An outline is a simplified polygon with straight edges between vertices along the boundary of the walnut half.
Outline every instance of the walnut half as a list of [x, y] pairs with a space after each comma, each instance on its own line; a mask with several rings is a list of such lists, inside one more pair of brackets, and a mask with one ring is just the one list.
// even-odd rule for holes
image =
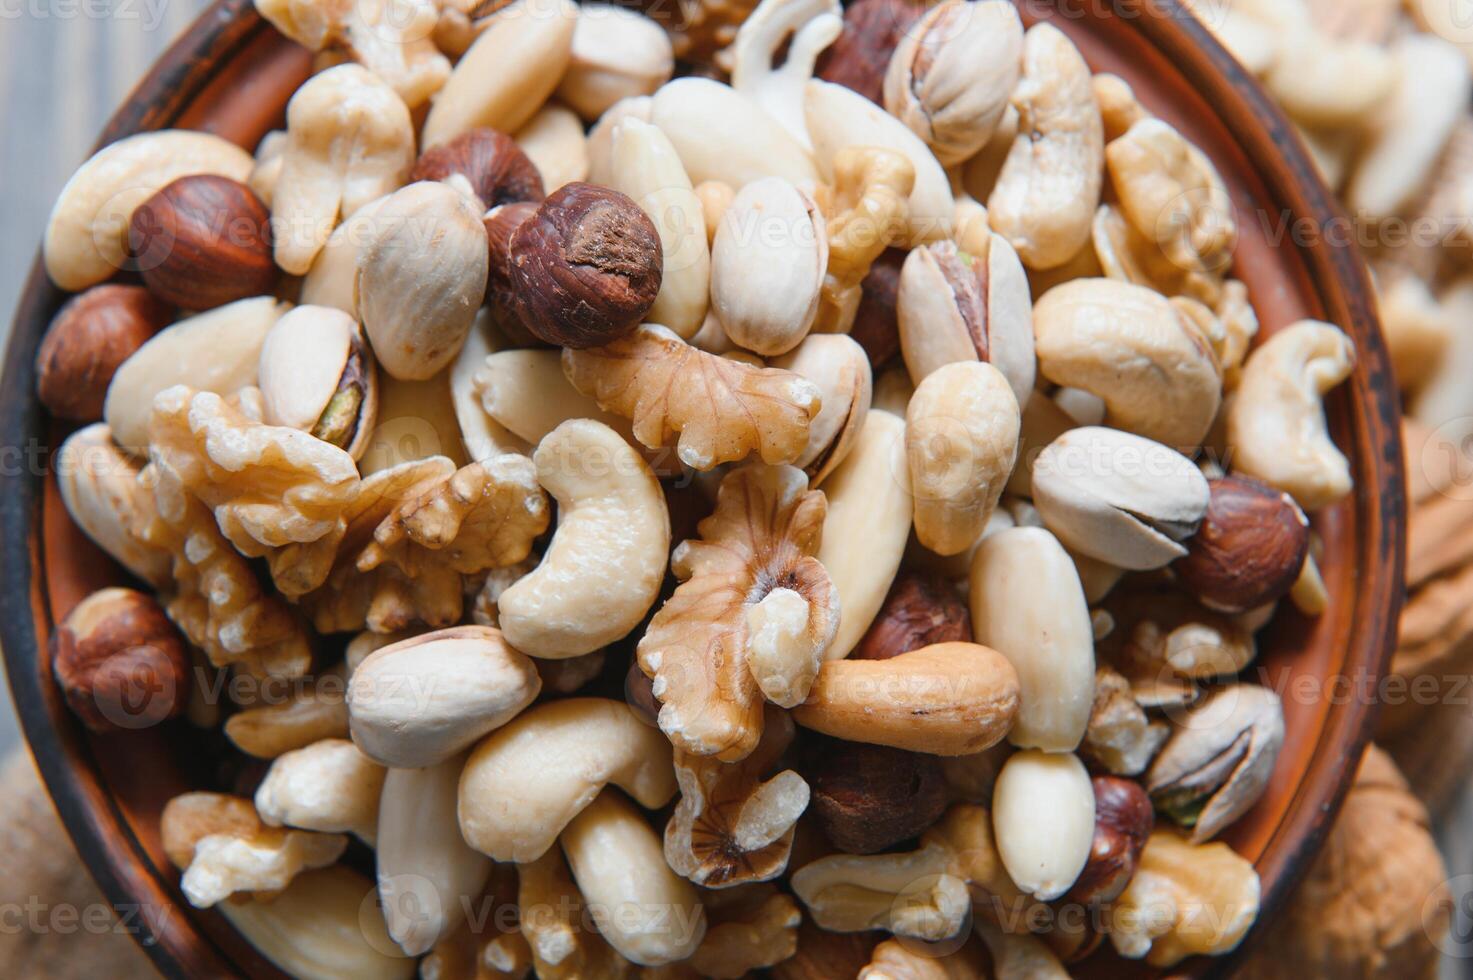
[[787, 713], [769, 707], [762, 738], [753, 753], [738, 763], [725, 763], [711, 757], [676, 750], [673, 762], [682, 797], [665, 831], [665, 859], [676, 872], [707, 888], [722, 888], [775, 878], [786, 869], [798, 818], [806, 810], [810, 796], [808, 783], [790, 768], [763, 781], [793, 740], [795, 728]]
[[698, 525], [699, 538], [682, 542], [673, 553], [671, 569], [682, 584], [655, 615], [637, 649], [640, 668], [653, 679], [653, 693], [662, 703], [659, 725], [681, 751], [736, 762], [752, 753], [763, 731], [763, 698], [788, 707], [803, 702], [839, 624], [838, 592], [817, 558], [827, 506], [823, 493], [808, 489], [808, 479], [798, 468], [753, 465], [733, 471], [721, 483], [715, 512]]

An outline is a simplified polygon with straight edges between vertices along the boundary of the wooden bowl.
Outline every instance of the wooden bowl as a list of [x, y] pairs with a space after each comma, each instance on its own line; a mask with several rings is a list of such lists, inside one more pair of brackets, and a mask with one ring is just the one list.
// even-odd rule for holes
[[[1145, 103], [1197, 143], [1220, 168], [1240, 214], [1234, 273], [1247, 282], [1266, 333], [1306, 316], [1330, 320], [1349, 331], [1360, 353], [1355, 372], [1328, 400], [1333, 434], [1352, 462], [1357, 489], [1351, 499], [1315, 516], [1333, 605], [1318, 621], [1282, 611], [1251, 674], [1284, 694], [1287, 736], [1275, 776], [1260, 804], [1229, 833], [1228, 842], [1255, 863], [1264, 885], [1260, 922], [1270, 921], [1314, 856], [1346, 790], [1371, 731], [1371, 700], [1328, 685], [1335, 678], [1374, 684], [1389, 662], [1402, 592], [1404, 508], [1397, 398], [1361, 258], [1332, 235], [1318, 234], [1343, 218], [1286, 121], [1247, 74], [1172, 0], [1117, 0], [1112, 4], [1025, 0], [1025, 20], [1051, 19], [1077, 42], [1095, 70], [1112, 71], [1130, 80]], [[69, 523], [47, 462], [70, 430], [45, 416], [35, 398], [34, 358], [44, 330], [64, 297], [49, 283], [38, 261], [18, 307], [0, 390], [0, 425], [11, 443], [28, 448], [0, 474], [0, 539], [4, 539], [0, 626], [9, 680], [27, 737], [68, 831], [109, 900], [144, 912], [131, 918], [156, 965], [168, 976], [280, 976], [215, 913], [196, 911], [183, 902], [161, 846], [157, 819], [164, 803], [176, 793], [220, 781], [209, 771], [209, 740], [181, 722], [125, 735], [92, 737], [74, 720], [53, 685], [44, 648], [54, 623], [92, 589], [127, 578]], [[133, 132], [173, 126], [213, 131], [251, 149], [270, 128], [282, 126], [286, 100], [310, 70], [310, 56], [263, 23], [247, 0], [219, 0], [162, 59], [107, 126], [101, 145]], [[1172, 975], [1227, 975], [1236, 957], [1188, 961]], [[1121, 976], [1118, 962], [1097, 958], [1098, 972]]]

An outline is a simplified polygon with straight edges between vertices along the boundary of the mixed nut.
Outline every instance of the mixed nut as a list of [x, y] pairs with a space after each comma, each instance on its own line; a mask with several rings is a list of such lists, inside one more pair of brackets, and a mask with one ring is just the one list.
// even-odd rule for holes
[[[148, 132], [106, 147], [66, 185], [45, 238], [46, 270], [72, 292], [38, 354], [39, 396], [55, 417], [83, 423], [57, 454], [61, 496], [76, 526], [153, 592], [107, 588], [71, 609], [51, 641], [55, 680], [88, 728], [108, 734], [165, 722], [223, 728], [232, 780], [170, 801], [161, 834], [191, 904], [218, 908], [276, 965], [296, 976], [404, 977], [466, 977], [741, 977], [760, 969], [830, 976], [985, 976], [1059, 976], [1102, 944], [1159, 967], [1235, 948], [1258, 913], [1254, 866], [1215, 839], [1265, 792], [1285, 734], [1279, 697], [1243, 677], [1278, 606], [1322, 611], [1310, 516], [1351, 493], [1350, 465], [1331, 440], [1323, 399], [1354, 367], [1352, 340], [1330, 323], [1279, 324], [1262, 343], [1247, 287], [1229, 272], [1237, 221], [1228, 187], [1206, 155], [1046, 22], [1027, 27], [1006, 0], [701, 0], [667, 26], [628, 8], [403, 0], [387, 5], [257, 2], [261, 15], [320, 58], [255, 156], [204, 132]], [[848, 932], [892, 934], [852, 970], [817, 973]]]

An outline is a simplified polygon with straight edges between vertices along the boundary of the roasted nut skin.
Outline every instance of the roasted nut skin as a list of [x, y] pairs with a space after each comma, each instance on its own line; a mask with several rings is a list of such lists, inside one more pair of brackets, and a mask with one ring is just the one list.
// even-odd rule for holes
[[542, 347], [546, 344], [523, 326], [515, 304], [515, 296], [511, 278], [511, 239], [517, 228], [536, 212], [538, 205], [528, 200], [496, 206], [488, 211], [483, 220], [488, 238], [489, 265], [485, 303], [495, 323], [511, 347], [519, 348]]
[[949, 583], [939, 576], [907, 571], [898, 576], [871, 626], [850, 655], [850, 659], [883, 660], [929, 645], [946, 642], [973, 642], [970, 611], [965, 600]]
[[101, 285], [72, 298], [54, 317], [38, 352], [36, 364], [38, 397], [53, 416], [76, 421], [100, 420], [107, 388], [120, 364], [170, 321], [171, 307], [141, 286]]
[[850, 335], [865, 351], [876, 374], [900, 354], [900, 343], [897, 304], [900, 276], [907, 251], [889, 247], [875, 261], [861, 283], [861, 298]]
[[526, 154], [510, 136], [490, 128], [479, 128], [467, 132], [446, 143], [431, 147], [422, 153], [409, 176], [409, 182], [424, 180], [444, 181], [453, 176], [463, 177], [486, 211], [504, 204], [526, 201], [541, 202], [545, 196], [541, 175]]
[[1227, 613], [1241, 613], [1264, 605], [1286, 595], [1300, 574], [1308, 551], [1310, 537], [1307, 517], [1290, 495], [1256, 480], [1240, 477], [1227, 477], [1209, 480], [1210, 497], [1207, 513], [1197, 533], [1187, 541], [1188, 554], [1172, 565], [1184, 585], [1208, 608]]
[[136, 209], [129, 224], [128, 249], [150, 291], [165, 301], [190, 310], [207, 310], [241, 299], [272, 293], [277, 277], [269, 210], [247, 185], [221, 176], [201, 174], [179, 178], [165, 186]]
[[1074, 885], [1066, 895], [1064, 901], [1085, 904], [1101, 904], [1113, 901], [1125, 890], [1134, 874], [1142, 852], [1154, 826], [1154, 810], [1149, 796], [1141, 785], [1133, 780], [1109, 776], [1095, 776], [1092, 780], [1095, 803], [1095, 830], [1088, 861]]
[[803, 769], [812, 791], [810, 808], [830, 842], [845, 852], [871, 855], [917, 835], [939, 819], [949, 802], [949, 793], [938, 758], [891, 747], [826, 739], [813, 739], [807, 747], [809, 761]]
[[861, 0], [846, 7], [843, 33], [820, 57], [817, 63], [817, 77], [851, 89], [878, 105], [882, 104], [883, 83], [892, 54], [905, 32], [925, 11], [927, 5], [911, 0]]
[[49, 638], [53, 672], [71, 710], [95, 733], [146, 728], [182, 712], [189, 688], [190, 659], [182, 638], [155, 599], [145, 593], [125, 588], [107, 588], [94, 593], [77, 605]]
[[625, 194], [587, 183], [573, 181], [552, 194], [511, 235], [509, 272], [514, 294], [514, 306], [526, 328], [544, 342], [579, 349], [603, 345], [633, 331], [657, 298], [662, 279], [663, 254], [657, 231], [642, 209]]

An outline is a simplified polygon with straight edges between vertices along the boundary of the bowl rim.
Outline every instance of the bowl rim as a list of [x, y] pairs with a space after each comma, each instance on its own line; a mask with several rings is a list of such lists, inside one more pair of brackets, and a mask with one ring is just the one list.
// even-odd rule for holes
[[[27, 545], [0, 550], [0, 643], [21, 729], [69, 836], [108, 901], [119, 907], [135, 906], [140, 898], [173, 905], [172, 891], [145, 870], [150, 862], [103, 785], [96, 763], [80, 769], [74, 760], [88, 758], [78, 726], [57, 724], [58, 700], [47, 669], [38, 669], [37, 617], [54, 624], [48, 598], [34, 575], [47, 561], [36, 521], [49, 464], [38, 470], [21, 465], [0, 468], [0, 538]], [[1404, 592], [1406, 513], [1399, 405], [1363, 259], [1353, 244], [1320, 238], [1299, 246], [1315, 292], [1331, 316], [1340, 315], [1358, 346], [1351, 404], [1360, 420], [1356, 458], [1367, 464], [1356, 489], [1360, 534], [1373, 542], [1378, 558], [1357, 601], [1358, 644], [1347, 652], [1345, 664], [1365, 667], [1379, 680], [1391, 662]], [[1109, 0], [1114, 13], [1128, 19], [1221, 114], [1221, 123], [1246, 154], [1270, 196], [1290, 214], [1329, 224], [1346, 220], [1341, 206], [1321, 181], [1295, 129], [1258, 83], [1177, 0]], [[1333, 711], [1316, 745], [1349, 731], [1349, 754], [1312, 753], [1301, 787], [1312, 785], [1320, 791], [1313, 806], [1296, 793], [1272, 839], [1295, 839], [1294, 847], [1267, 848], [1282, 867], [1261, 899], [1260, 914], [1248, 938], [1229, 956], [1192, 960], [1194, 976], [1226, 977], [1270, 922], [1313, 862], [1354, 779], [1357, 761], [1372, 738], [1377, 709], [1372, 699], [1355, 698]], [[215, 0], [164, 53], [105, 126], [96, 149], [136, 132], [169, 126], [241, 48], [272, 28], [247, 0]], [[39, 251], [17, 305], [0, 381], [0, 431], [45, 446], [45, 417], [35, 396], [35, 352], [52, 313], [65, 296], [49, 282]], [[133, 933], [158, 970], [169, 977], [235, 973], [236, 962], [206, 934], [180, 915], [169, 929]], [[1043, 17], [1071, 0], [1013, 0]], [[1267, 180], [1267, 161], [1283, 163], [1283, 172]]]

